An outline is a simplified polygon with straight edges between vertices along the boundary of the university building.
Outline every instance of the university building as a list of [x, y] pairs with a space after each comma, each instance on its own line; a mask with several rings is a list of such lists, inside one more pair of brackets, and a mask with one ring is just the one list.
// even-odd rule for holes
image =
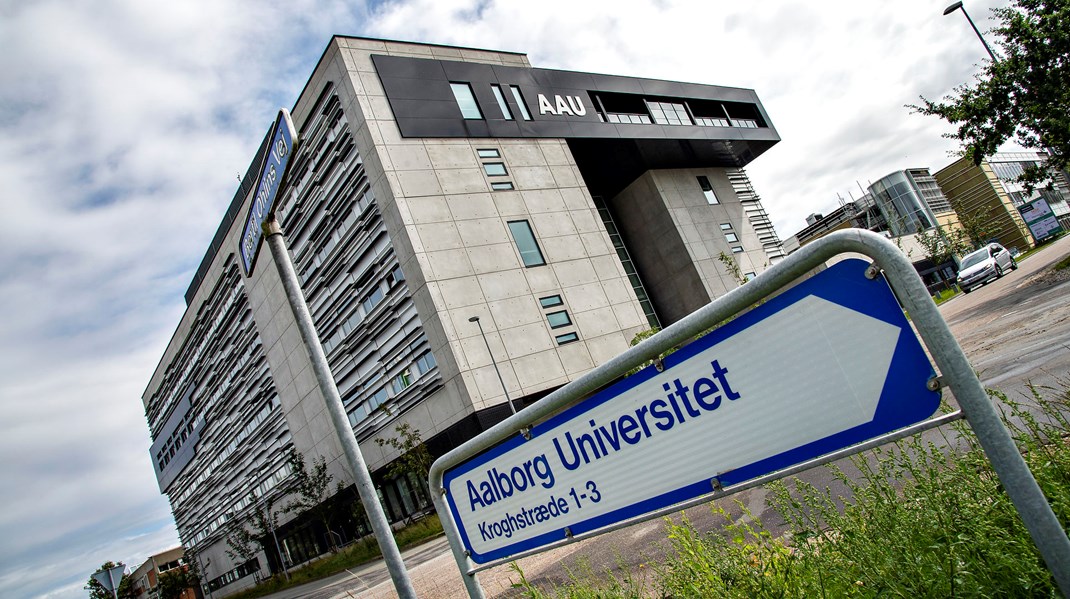
[[1031, 200], [1044, 199], [1064, 230], [1070, 230], [1070, 185], [1064, 172], [1056, 172], [1048, 185], [1041, 185], [1029, 191], [1017, 181], [1027, 167], [1038, 165], [1047, 158], [1044, 154], [1033, 151], [997, 153], [982, 160], [979, 165], [967, 158], [961, 158], [936, 173], [935, 178], [958, 212], [966, 218], [981, 219], [983, 228], [991, 238], [1006, 247], [1024, 251], [1034, 246], [1036, 242], [1018, 208]]
[[928, 257], [924, 248], [917, 240], [917, 234], [939, 228], [946, 231], [958, 226], [958, 216], [927, 168], [912, 168], [891, 173], [870, 184], [861, 198], [843, 203], [840, 207], [826, 215], [813, 214], [808, 217], [806, 227], [784, 242], [784, 246], [789, 252], [839, 229], [860, 228], [884, 234], [895, 239], [897, 244], [912, 261], [916, 270], [931, 291], [941, 290], [953, 282], [957, 271], [953, 261], [936, 263]]
[[[508, 416], [510, 407], [491, 361], [492, 354], [519, 410], [625, 350], [637, 332], [676, 321], [784, 257], [780, 242], [743, 168], [780, 140], [754, 90], [536, 68], [522, 54], [362, 38], [334, 37], [291, 111], [299, 141], [275, 209], [348, 416], [391, 520], [401, 521], [430, 508], [425, 480], [415, 474], [392, 478], [385, 473], [398, 454], [375, 440], [392, 438], [401, 423], [418, 430], [432, 455], [440, 455]], [[347, 509], [356, 493], [270, 253], [262, 247], [250, 275], [241, 265], [239, 242], [271, 134], [269, 130], [186, 293], [187, 309], [143, 396], [159, 489], [169, 497], [183, 545], [193, 550], [208, 588], [219, 597], [249, 585], [257, 575], [298, 563], [326, 551], [328, 536], [343, 544], [364, 533], [360, 517]], [[319, 522], [285, 513], [277, 532], [280, 549], [243, 561], [228, 555], [227, 526], [245, 520], [256, 506], [283, 506], [291, 476], [285, 457], [293, 447], [311, 464], [322, 457], [343, 487], [329, 533]]]

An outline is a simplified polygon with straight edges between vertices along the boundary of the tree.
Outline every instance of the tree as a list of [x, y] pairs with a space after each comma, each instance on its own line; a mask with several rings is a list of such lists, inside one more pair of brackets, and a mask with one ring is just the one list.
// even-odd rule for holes
[[158, 580], [157, 589], [159, 599], [180, 599], [183, 593], [186, 589], [195, 588], [199, 583], [198, 578], [194, 572], [187, 567], [180, 567], [161, 573]]
[[[96, 580], [91, 575], [83, 589], [89, 592], [90, 599], [114, 599], [114, 595]], [[125, 572], [121, 579], [118, 590], [118, 595], [119, 599], [135, 599], [135, 595], [131, 578]], [[105, 561], [94, 573], [94, 574], [120, 566], [125, 566], [122, 562], [115, 563], [110, 561]]]
[[274, 544], [273, 531], [278, 525], [278, 515], [274, 510], [274, 500], [270, 497], [258, 498], [251, 492], [250, 497], [252, 508], [252, 512], [247, 522], [231, 515], [227, 520], [226, 541], [229, 547], [226, 552], [230, 558], [240, 563], [244, 563], [254, 559], [261, 550], [267, 555], [272, 554], [277, 556], [280, 564], [284, 563], [283, 558]]
[[411, 473], [418, 482], [418, 490], [427, 497], [428, 485], [427, 481], [430, 468], [433, 463], [433, 459], [422, 440], [420, 431], [412, 427], [406, 422], [395, 426], [396, 437], [378, 438], [374, 441], [381, 447], [389, 447], [399, 452], [399, 457], [391, 463], [387, 471], [388, 477], [396, 479], [407, 479]]
[[942, 227], [918, 232], [916, 237], [920, 245], [925, 249], [926, 256], [936, 267], [946, 262], [955, 260], [955, 257], [967, 252], [971, 249], [965, 230], [958, 228], [953, 228], [945, 232]]
[[[334, 513], [333, 506], [329, 500], [332, 478], [328, 470], [325, 460], [321, 457], [313, 463], [311, 471], [307, 468], [303, 455], [292, 446], [287, 459], [294, 477], [294, 487], [297, 497], [286, 505], [284, 512], [295, 513], [299, 516], [309, 513], [321, 523], [327, 532], [329, 551], [334, 552], [336, 547], [331, 526]], [[341, 483], [336, 485], [334, 494], [340, 493], [342, 489]]]
[[922, 105], [910, 105], [914, 111], [939, 117], [957, 126], [957, 132], [946, 136], [960, 141], [963, 154], [978, 164], [1007, 141], [1013, 139], [1024, 147], [1045, 149], [1050, 153], [1047, 161], [1039, 167], [1027, 169], [1020, 181], [1030, 188], [1049, 180], [1053, 170], [1066, 170], [1070, 159], [1070, 14], [1070, 0], [1013, 0], [1011, 7], [992, 9], [1000, 24], [992, 30], [1004, 57], [1000, 60], [987, 62], [974, 84], [957, 87], [953, 93], [937, 103], [921, 97]]

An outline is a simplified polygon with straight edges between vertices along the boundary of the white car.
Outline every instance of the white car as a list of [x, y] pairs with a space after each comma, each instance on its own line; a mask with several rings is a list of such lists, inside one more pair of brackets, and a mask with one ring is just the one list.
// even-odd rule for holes
[[966, 255], [961, 261], [957, 278], [957, 282], [961, 290], [965, 293], [969, 293], [974, 288], [980, 286], [989, 281], [1000, 278], [1008, 270], [1013, 270], [1017, 268], [1017, 262], [1010, 252], [998, 243], [990, 243], [983, 248]]

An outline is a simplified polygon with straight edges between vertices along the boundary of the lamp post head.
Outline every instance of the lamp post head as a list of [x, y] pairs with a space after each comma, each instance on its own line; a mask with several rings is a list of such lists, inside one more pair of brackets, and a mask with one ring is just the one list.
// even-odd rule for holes
[[468, 319], [469, 322], [477, 322], [481, 319], [477, 316], [473, 316]]
[[950, 5], [943, 11], [943, 15], [947, 15], [956, 10], [960, 9], [963, 5], [961, 0]]

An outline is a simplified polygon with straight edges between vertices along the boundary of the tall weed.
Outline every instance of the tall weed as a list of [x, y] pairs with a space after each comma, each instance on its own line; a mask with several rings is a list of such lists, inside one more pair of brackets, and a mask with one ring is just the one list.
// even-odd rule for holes
[[[786, 524], [787, 534], [775, 536], [741, 504], [742, 517], [735, 518], [716, 504], [712, 508], [724, 521], [721, 530], [701, 534], [686, 519], [666, 522], [671, 552], [658, 567], [653, 588], [644, 588], [645, 596], [751, 598], [876, 597], [1059, 597], [1058, 590], [1014, 507], [965, 420], [924, 437], [919, 435], [851, 458], [851, 475], [835, 465], [828, 468], [847, 491], [839, 495], [796, 478], [769, 485], [770, 508]], [[1031, 388], [1031, 396], [1019, 401], [995, 391], [989, 392], [1065, 530], [1070, 522], [1070, 381], [1060, 381], [1059, 387]], [[642, 597], [616, 577], [606, 581], [576, 580], [547, 594], [522, 579], [527, 596], [533, 598]]]

